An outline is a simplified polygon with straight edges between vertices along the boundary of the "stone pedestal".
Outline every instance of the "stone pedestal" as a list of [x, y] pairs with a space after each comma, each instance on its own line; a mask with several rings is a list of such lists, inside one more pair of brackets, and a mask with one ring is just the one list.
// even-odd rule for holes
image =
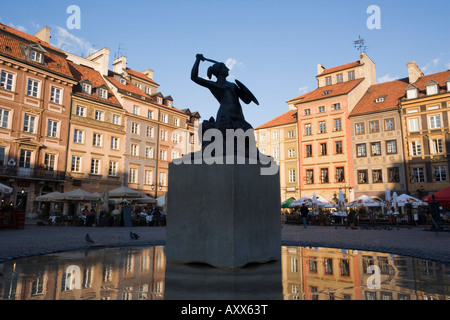
[[261, 263], [281, 259], [280, 181], [278, 172], [273, 175], [261, 175], [262, 164], [182, 164], [176, 165], [172, 162], [169, 166], [169, 190], [167, 202], [166, 253], [167, 260], [171, 262], [192, 263], [204, 263], [221, 268], [239, 268], [251, 263]]

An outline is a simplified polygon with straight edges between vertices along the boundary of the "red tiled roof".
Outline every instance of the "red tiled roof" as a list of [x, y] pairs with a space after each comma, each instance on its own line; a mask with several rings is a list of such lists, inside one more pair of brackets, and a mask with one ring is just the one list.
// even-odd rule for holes
[[[405, 94], [405, 89], [409, 83], [408, 78], [403, 78], [405, 79], [400, 79], [383, 83], [372, 85], [367, 91], [351, 112], [349, 117], [353, 116], [376, 112], [379, 112], [385, 110], [394, 109], [398, 108], [398, 104], [400, 100]], [[375, 101], [380, 98], [384, 98], [384, 102], [377, 102]]]
[[255, 130], [278, 126], [297, 122], [297, 110], [291, 110], [277, 117], [262, 125], [257, 127]]
[[319, 76], [328, 74], [336, 72], [350, 68], [355, 67], [360, 65], [360, 61], [357, 61], [331, 68], [325, 69]]
[[[315, 90], [295, 98], [288, 101], [288, 103], [301, 103], [333, 97], [340, 95], [347, 94], [351, 91], [365, 79], [364, 78], [357, 79], [319, 88]], [[328, 94], [324, 94], [324, 92], [331, 92]]]
[[128, 68], [126, 68], [126, 72], [132, 75], [133, 76], [140, 78], [141, 80], [148, 81], [156, 85], [158, 85], [157, 83], [142, 73], [132, 69]]
[[426, 84], [431, 80], [433, 80], [439, 83], [440, 89], [439, 87], [438, 93], [446, 92], [447, 91], [446, 82], [450, 76], [450, 70], [440, 72], [423, 76], [417, 80], [414, 84], [419, 90], [420, 92], [419, 97], [422, 97], [426, 95]]
[[[36, 37], [32, 36], [20, 31], [0, 23], [0, 54], [6, 56], [25, 62], [28, 64], [60, 74], [66, 77], [73, 78], [68, 65], [65, 54], [61, 51], [48, 44]], [[47, 51], [44, 55], [45, 64], [41, 64], [25, 59], [20, 46], [27, 46], [31, 44], [39, 44]]]
[[100, 98], [95, 94], [90, 94], [82, 93], [80, 87], [74, 87], [74, 93], [77, 95], [83, 96], [103, 102], [107, 101], [110, 103], [121, 107], [121, 105], [113, 93], [109, 88], [105, 81], [99, 72], [89, 67], [79, 65], [69, 62], [69, 66], [75, 79], [79, 81], [85, 80], [89, 80], [91, 83], [93, 88], [98, 87], [104, 85], [108, 90], [108, 99], [104, 99]]

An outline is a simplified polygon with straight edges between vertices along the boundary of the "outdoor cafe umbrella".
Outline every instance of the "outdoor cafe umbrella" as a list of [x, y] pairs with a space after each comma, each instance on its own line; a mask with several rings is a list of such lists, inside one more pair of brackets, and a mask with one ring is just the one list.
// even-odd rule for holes
[[90, 193], [81, 189], [77, 189], [62, 194], [61, 197], [62, 200], [71, 201], [96, 201], [100, 200], [101, 196], [97, 194]]
[[345, 208], [344, 195], [342, 189], [339, 191], [338, 202], [338, 210], [333, 214], [336, 216], [347, 216], [346, 210]]
[[380, 203], [365, 195], [363, 195], [358, 198], [352, 201], [347, 204], [347, 207], [360, 207], [358, 206], [370, 207], [383, 206]]
[[396, 192], [394, 192], [393, 195], [392, 207], [393, 207], [395, 211], [394, 214], [398, 214], [398, 197]]
[[281, 203], [281, 208], [289, 208], [290, 204], [294, 202], [296, 199], [293, 197], [290, 198]]
[[10, 187], [6, 185], [0, 183], [0, 193], [9, 194], [13, 192], [13, 188]]
[[55, 202], [62, 201], [62, 193], [58, 192], [54, 192], [50, 193], [38, 196], [35, 199], [35, 201], [40, 202]]
[[[289, 205], [289, 207], [299, 207], [303, 205], [304, 204], [309, 207], [311, 207], [313, 203], [313, 197], [311, 196], [306, 195], [296, 200]], [[334, 205], [323, 197], [319, 195], [318, 197], [316, 196], [317, 205], [320, 207], [334, 207]]]
[[116, 189], [109, 191], [109, 197], [112, 198], [121, 198], [119, 197], [128, 198], [139, 198], [143, 197], [143, 194], [138, 191], [125, 186], [123, 186]]
[[429, 204], [418, 199], [413, 197], [406, 194], [403, 194], [399, 196], [398, 195], [397, 200], [398, 206], [401, 207], [405, 206], [408, 202], [409, 203], [415, 206], [420, 205], [427, 205]]

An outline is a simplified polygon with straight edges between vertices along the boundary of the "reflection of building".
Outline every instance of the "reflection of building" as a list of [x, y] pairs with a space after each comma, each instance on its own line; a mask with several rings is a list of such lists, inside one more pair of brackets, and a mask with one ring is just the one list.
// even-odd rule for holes
[[[85, 252], [69, 252], [59, 254], [59, 259], [45, 265], [42, 270], [31, 269], [34, 263], [26, 264], [7, 263], [4, 267], [10, 267], [14, 270], [12, 278], [0, 286], [1, 294], [1, 299], [6, 300], [160, 300], [164, 299], [165, 265], [165, 256], [163, 247], [152, 247], [143, 249], [130, 248], [116, 249], [113, 255], [108, 249], [91, 252], [86, 256]], [[18, 277], [20, 273], [26, 273], [31, 275], [25, 278]], [[2, 272], [10, 271], [3, 268]], [[116, 250], [120, 250], [118, 256]]]
[[300, 198], [299, 181], [298, 141], [297, 116], [297, 110], [292, 110], [256, 128], [255, 131], [258, 149], [264, 154], [272, 156], [280, 167], [281, 200], [284, 201], [292, 197], [296, 199]]
[[446, 71], [432, 74], [424, 75], [414, 62], [407, 63], [409, 75], [409, 84], [405, 89], [405, 96], [401, 101], [401, 111], [403, 135], [404, 139], [407, 181], [409, 193], [413, 196], [421, 198], [431, 192], [435, 192], [450, 186], [449, 172], [450, 124], [449, 118], [450, 82], [450, 71]]
[[62, 190], [65, 179], [67, 145], [72, 87], [77, 83], [73, 77], [68, 64], [65, 53], [49, 45], [50, 35], [46, 27], [33, 37], [0, 23], [0, 181], [14, 188], [14, 192], [11, 198], [7, 200], [19, 205], [21, 209], [32, 210], [34, 196], [44, 193]]
[[384, 199], [386, 188], [396, 191], [398, 195], [406, 192], [407, 184], [405, 180], [402, 135], [402, 130], [399, 111], [399, 99], [405, 94], [405, 89], [408, 84], [407, 79], [403, 79], [372, 85], [350, 114], [350, 120], [352, 140], [352, 146], [355, 194], [355, 198], [365, 195], [374, 198]]
[[376, 82], [375, 73], [375, 66], [368, 56], [363, 53], [358, 61], [327, 69], [319, 64], [317, 79], [319, 87], [315, 90], [307, 93], [288, 101], [289, 107], [295, 107], [298, 111], [299, 157], [301, 171], [299, 172], [301, 195], [310, 195], [314, 192], [321, 195], [327, 199], [332, 199], [335, 193], [342, 187], [350, 200], [354, 199], [351, 190], [354, 186], [353, 168], [351, 142], [351, 128], [348, 116], [369, 87]]

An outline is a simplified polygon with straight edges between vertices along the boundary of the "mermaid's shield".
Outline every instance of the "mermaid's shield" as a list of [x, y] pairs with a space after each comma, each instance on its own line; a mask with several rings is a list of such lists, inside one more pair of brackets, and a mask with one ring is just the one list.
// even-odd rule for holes
[[251, 93], [249, 89], [239, 81], [237, 80], [235, 80], [236, 83], [240, 90], [239, 95], [240, 98], [244, 103], [249, 104], [252, 102], [253, 102], [257, 105], [259, 105], [259, 103], [255, 96]]

